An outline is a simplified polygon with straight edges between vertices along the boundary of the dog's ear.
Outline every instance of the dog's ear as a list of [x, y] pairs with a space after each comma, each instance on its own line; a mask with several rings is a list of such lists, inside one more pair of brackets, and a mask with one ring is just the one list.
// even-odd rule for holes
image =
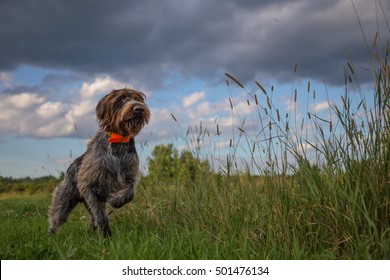
[[106, 98], [105, 97], [101, 99], [98, 103], [95, 110], [96, 112], [96, 116], [99, 122], [104, 118], [105, 112], [105, 107], [104, 103], [106, 102], [102, 101]]
[[96, 111], [96, 115], [99, 125], [101, 129], [105, 130], [109, 129], [109, 119], [108, 114], [109, 116], [108, 96], [110, 95], [107, 95], [101, 99], [98, 103], [95, 110]]

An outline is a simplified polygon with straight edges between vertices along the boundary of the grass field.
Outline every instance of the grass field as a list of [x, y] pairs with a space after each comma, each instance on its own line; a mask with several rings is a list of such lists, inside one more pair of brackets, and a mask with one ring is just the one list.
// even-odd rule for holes
[[[0, 202], [0, 217], [2, 228], [0, 232], [0, 259], [390, 259], [390, 250], [388, 221], [384, 220], [388, 215], [388, 196], [385, 200], [387, 205], [378, 204], [376, 208], [364, 209], [361, 199], [370, 200], [357, 189], [356, 197], [348, 199], [338, 196], [327, 201], [326, 195], [314, 199], [309, 189], [305, 194], [300, 188], [291, 189], [294, 179], [238, 176], [227, 177], [214, 175], [204, 178], [197, 178], [193, 185], [183, 187], [141, 184], [135, 201], [122, 209], [114, 211], [110, 216], [114, 234], [112, 239], [105, 240], [86, 230], [89, 220], [88, 214], [81, 205], [73, 212], [69, 220], [55, 236], [48, 236], [46, 214], [51, 196], [44, 194], [38, 194], [31, 196], [2, 198]], [[285, 188], [283, 183], [288, 183], [289, 187]]]
[[[372, 92], [364, 93], [357, 84], [357, 91], [352, 98], [348, 88], [354, 81], [354, 66], [350, 60], [347, 64], [345, 78], [345, 91], [339, 103], [328, 99], [329, 117], [320, 116], [307, 105], [307, 114], [300, 120], [295, 104], [299, 98], [298, 93], [292, 89], [290, 111], [283, 117], [273, 102], [273, 89], [267, 91], [257, 82], [259, 93], [250, 92], [235, 78], [227, 73], [228, 85], [232, 81], [248, 94], [247, 106], [254, 106], [248, 121], [242, 115], [233, 95], [229, 98], [232, 114], [236, 121], [226, 157], [221, 158], [218, 148], [204, 153], [201, 146], [205, 137], [221, 140], [218, 123], [214, 134], [200, 127], [195, 134], [182, 135], [194, 157], [207, 155], [200, 161], [195, 161], [177, 177], [169, 177], [161, 167], [167, 164], [155, 164], [148, 177], [142, 179], [134, 201], [121, 209], [113, 211], [110, 216], [114, 236], [106, 241], [93, 232], [85, 231], [90, 218], [81, 205], [72, 213], [68, 222], [53, 236], [47, 236], [47, 211], [51, 195], [44, 193], [27, 196], [4, 194], [0, 197], [0, 259], [390, 259], [390, 68], [388, 62], [390, 50], [388, 43], [384, 53], [375, 52], [373, 56], [374, 78]], [[204, 161], [215, 162], [217, 158], [220, 167], [210, 171]], [[239, 162], [238, 153], [244, 149], [248, 161]], [[313, 96], [311, 102], [315, 102], [315, 95], [308, 82], [308, 93]]]

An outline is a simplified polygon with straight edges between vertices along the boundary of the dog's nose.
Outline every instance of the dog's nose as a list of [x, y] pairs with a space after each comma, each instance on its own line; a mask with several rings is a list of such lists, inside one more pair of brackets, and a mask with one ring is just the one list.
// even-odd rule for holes
[[133, 111], [135, 114], [138, 114], [143, 112], [144, 111], [144, 107], [139, 105], [138, 106], [134, 106]]

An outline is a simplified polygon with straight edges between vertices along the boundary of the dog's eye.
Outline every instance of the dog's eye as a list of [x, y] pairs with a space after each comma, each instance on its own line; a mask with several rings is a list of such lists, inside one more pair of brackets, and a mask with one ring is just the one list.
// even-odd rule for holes
[[124, 105], [125, 103], [129, 101], [129, 99], [122, 99], [115, 101], [114, 105], [114, 109], [116, 110], [120, 110]]
[[139, 95], [135, 95], [137, 96], [134, 96], [134, 100], [138, 102], [144, 102], [144, 100], [143, 96]]

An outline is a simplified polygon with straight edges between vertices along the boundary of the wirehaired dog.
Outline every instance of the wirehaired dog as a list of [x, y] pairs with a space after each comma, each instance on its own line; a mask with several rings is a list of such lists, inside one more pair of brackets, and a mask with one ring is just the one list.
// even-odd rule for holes
[[49, 233], [54, 234], [61, 225], [65, 223], [69, 214], [78, 203], [83, 203], [90, 213], [93, 227], [101, 232], [106, 237], [112, 235], [106, 210], [106, 203], [115, 208], [121, 207], [133, 199], [139, 176], [139, 161], [135, 146], [134, 138], [148, 122], [151, 114], [145, 102], [145, 95], [135, 90], [125, 88], [118, 90], [114, 90], [99, 101], [96, 107], [96, 114], [100, 129], [88, 144], [87, 151], [82, 155], [74, 160], [67, 171], [64, 180], [54, 191], [51, 205], [49, 209]]

